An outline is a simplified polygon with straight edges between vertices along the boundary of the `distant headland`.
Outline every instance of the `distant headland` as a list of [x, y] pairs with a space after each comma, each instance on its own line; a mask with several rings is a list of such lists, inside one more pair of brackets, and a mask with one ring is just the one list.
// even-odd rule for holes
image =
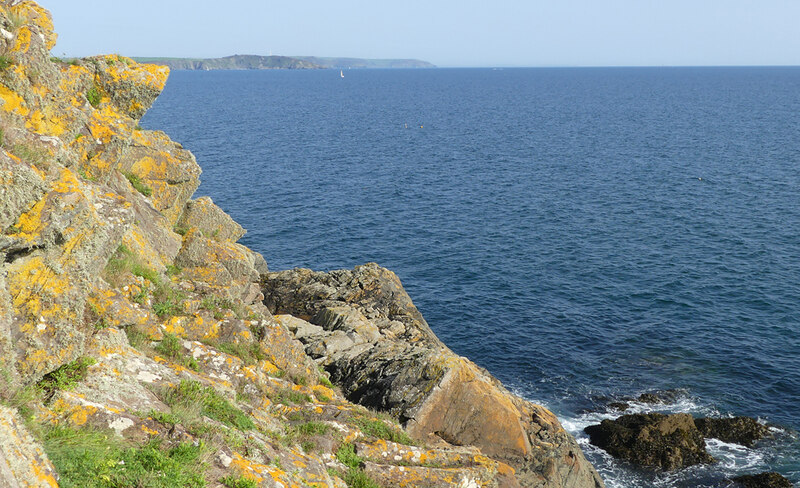
[[140, 57], [134, 58], [137, 62], [164, 65], [174, 70], [220, 70], [224, 69], [233, 70], [271, 69], [339, 69], [362, 68], [432, 68], [436, 66], [423, 60], [409, 59], [371, 59], [299, 56], [293, 57], [283, 56], [233, 55], [219, 58], [182, 58], [160, 57]]

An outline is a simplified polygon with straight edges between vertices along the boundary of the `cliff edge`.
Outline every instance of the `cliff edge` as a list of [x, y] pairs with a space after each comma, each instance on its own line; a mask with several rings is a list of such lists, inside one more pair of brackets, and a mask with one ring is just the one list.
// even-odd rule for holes
[[573, 440], [548, 410], [515, 397], [487, 372], [451, 352], [435, 337], [392, 272], [371, 264], [330, 274], [299, 270], [270, 273], [263, 256], [237, 243], [245, 231], [207, 197], [191, 199], [199, 184], [200, 168], [192, 154], [160, 132], [141, 129], [137, 122], [164, 88], [169, 70], [113, 54], [65, 62], [49, 56], [56, 39], [50, 14], [33, 1], [0, 0], [0, 359], [0, 486], [278, 487], [462, 486], [601, 488], [602, 482]]

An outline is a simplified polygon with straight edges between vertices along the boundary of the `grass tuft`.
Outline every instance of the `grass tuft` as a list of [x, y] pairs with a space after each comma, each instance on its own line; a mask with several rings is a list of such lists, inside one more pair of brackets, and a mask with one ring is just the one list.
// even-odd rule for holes
[[379, 419], [371, 419], [364, 417], [360, 417], [356, 419], [356, 423], [365, 434], [378, 438], [406, 445], [415, 445], [415, 442], [398, 426], [391, 426]]
[[102, 96], [100, 91], [97, 85], [93, 85], [86, 93], [86, 98], [92, 107], [97, 108], [102, 100]]
[[219, 421], [229, 426], [242, 430], [248, 430], [256, 427], [249, 417], [210, 387], [204, 387], [198, 382], [182, 380], [180, 384], [166, 392], [164, 400], [170, 407], [176, 407], [183, 412], [189, 412], [199, 409], [199, 414]]
[[141, 180], [139, 176], [128, 172], [123, 174], [128, 180], [134, 188], [136, 190], [143, 195], [147, 197], [151, 196], [153, 192], [152, 188], [144, 184]]

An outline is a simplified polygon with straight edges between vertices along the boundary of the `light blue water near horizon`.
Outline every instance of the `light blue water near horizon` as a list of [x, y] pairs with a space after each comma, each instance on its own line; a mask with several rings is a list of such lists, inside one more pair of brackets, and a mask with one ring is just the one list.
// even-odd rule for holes
[[[194, 152], [204, 171], [198, 195], [209, 195], [249, 231], [242, 242], [263, 254], [273, 270], [300, 267], [328, 270], [374, 261], [395, 271], [432, 328], [453, 350], [485, 367], [520, 395], [551, 407], [579, 441], [610, 487], [657, 486], [718, 486], [729, 475], [776, 469], [798, 484], [800, 473], [800, 301], [800, 68], [596, 68], [592, 69], [516, 69], [348, 70], [342, 79], [337, 71], [173, 72], [165, 90], [141, 123], [145, 128], [162, 130]], [[751, 450], [712, 441], [708, 446], [721, 463], [670, 475], [641, 472], [614, 461], [587, 443], [581, 428], [616, 415], [604, 407], [609, 401], [653, 390], [678, 388], [683, 392], [675, 402], [656, 409], [706, 415], [749, 415], [777, 425], [776, 439]], [[655, 408], [634, 403], [635, 412]]]

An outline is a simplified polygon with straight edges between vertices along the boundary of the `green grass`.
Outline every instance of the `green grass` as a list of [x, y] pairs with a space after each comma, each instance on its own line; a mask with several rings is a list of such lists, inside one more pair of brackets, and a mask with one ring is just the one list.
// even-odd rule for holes
[[112, 284], [119, 285], [119, 276], [128, 271], [134, 275], [143, 278], [152, 284], [152, 289], [148, 286], [143, 287], [133, 298], [137, 303], [144, 304], [151, 295], [154, 301], [153, 306], [154, 312], [161, 317], [179, 315], [183, 313], [183, 302], [186, 298], [185, 294], [171, 288], [170, 283], [162, 278], [156, 271], [143, 264], [123, 243], [118, 248], [114, 255], [110, 258], [103, 272], [104, 278]]
[[101, 102], [102, 96], [99, 89], [97, 85], [93, 85], [86, 93], [86, 98], [92, 107], [97, 108]]
[[32, 147], [22, 144], [12, 144], [10, 148], [10, 152], [26, 162], [35, 166], [40, 166], [45, 168], [49, 167], [49, 162], [51, 155], [48, 151]]
[[51, 394], [56, 390], [68, 390], [73, 388], [79, 383], [85, 379], [88, 373], [88, 367], [96, 363], [96, 360], [90, 357], [81, 357], [71, 362], [66, 364], [47, 374], [37, 383], [37, 387], [46, 393]]
[[323, 435], [330, 431], [331, 427], [327, 424], [321, 422], [313, 421], [308, 421], [296, 427], [299, 434], [308, 436], [315, 435]]
[[244, 477], [225, 476], [218, 481], [228, 488], [258, 488], [258, 483], [254, 480], [249, 479]]
[[372, 419], [360, 417], [355, 419], [357, 425], [365, 434], [382, 439], [406, 445], [413, 445], [416, 443], [398, 426], [390, 426], [385, 421], [377, 419]]
[[355, 453], [354, 445], [350, 444], [342, 444], [336, 452], [336, 459], [347, 467], [347, 471], [342, 477], [347, 484], [349, 488], [380, 488], [380, 485], [367, 475], [361, 467], [363, 459]]
[[198, 382], [182, 380], [180, 384], [166, 391], [163, 399], [173, 410], [173, 414], [177, 408], [178, 414], [190, 421], [199, 414], [219, 421], [226, 425], [241, 430], [248, 430], [256, 427], [249, 417], [210, 387], [204, 387]]
[[150, 341], [149, 337], [145, 334], [137, 329], [129, 326], [124, 329], [130, 345], [137, 350], [141, 350], [145, 348], [149, 347]]
[[206, 486], [204, 479], [205, 465], [199, 460], [204, 448], [203, 444], [180, 443], [170, 448], [162, 447], [160, 440], [155, 439], [142, 446], [126, 447], [110, 433], [56, 425], [44, 429], [43, 438], [44, 449], [59, 474], [59, 485], [63, 488], [120, 488], [124, 487], [139, 488], [202, 488]]
[[134, 188], [136, 190], [143, 195], [147, 197], [151, 196], [153, 192], [152, 188], [151, 188], [142, 182], [139, 176], [132, 173], [126, 172], [124, 175], [128, 180]]
[[337, 460], [349, 468], [359, 468], [364, 459], [358, 456], [355, 452], [354, 446], [351, 444], [342, 444], [339, 448], [336, 453]]
[[199, 371], [199, 365], [195, 359], [185, 353], [182, 343], [179, 337], [173, 334], [165, 333], [161, 342], [153, 348], [156, 352], [173, 361], [195, 371]]
[[270, 396], [275, 402], [286, 405], [303, 404], [310, 402], [311, 398], [307, 395], [301, 392], [286, 388], [285, 388]]
[[240, 358], [245, 365], [252, 365], [256, 364], [260, 361], [268, 358], [261, 348], [260, 344], [256, 342], [247, 344], [243, 343], [223, 342], [222, 343], [210, 344], [214, 347], [223, 352]]
[[12, 60], [12, 59], [7, 56], [3, 55], [0, 55], [0, 71], [4, 71], [14, 64]]

